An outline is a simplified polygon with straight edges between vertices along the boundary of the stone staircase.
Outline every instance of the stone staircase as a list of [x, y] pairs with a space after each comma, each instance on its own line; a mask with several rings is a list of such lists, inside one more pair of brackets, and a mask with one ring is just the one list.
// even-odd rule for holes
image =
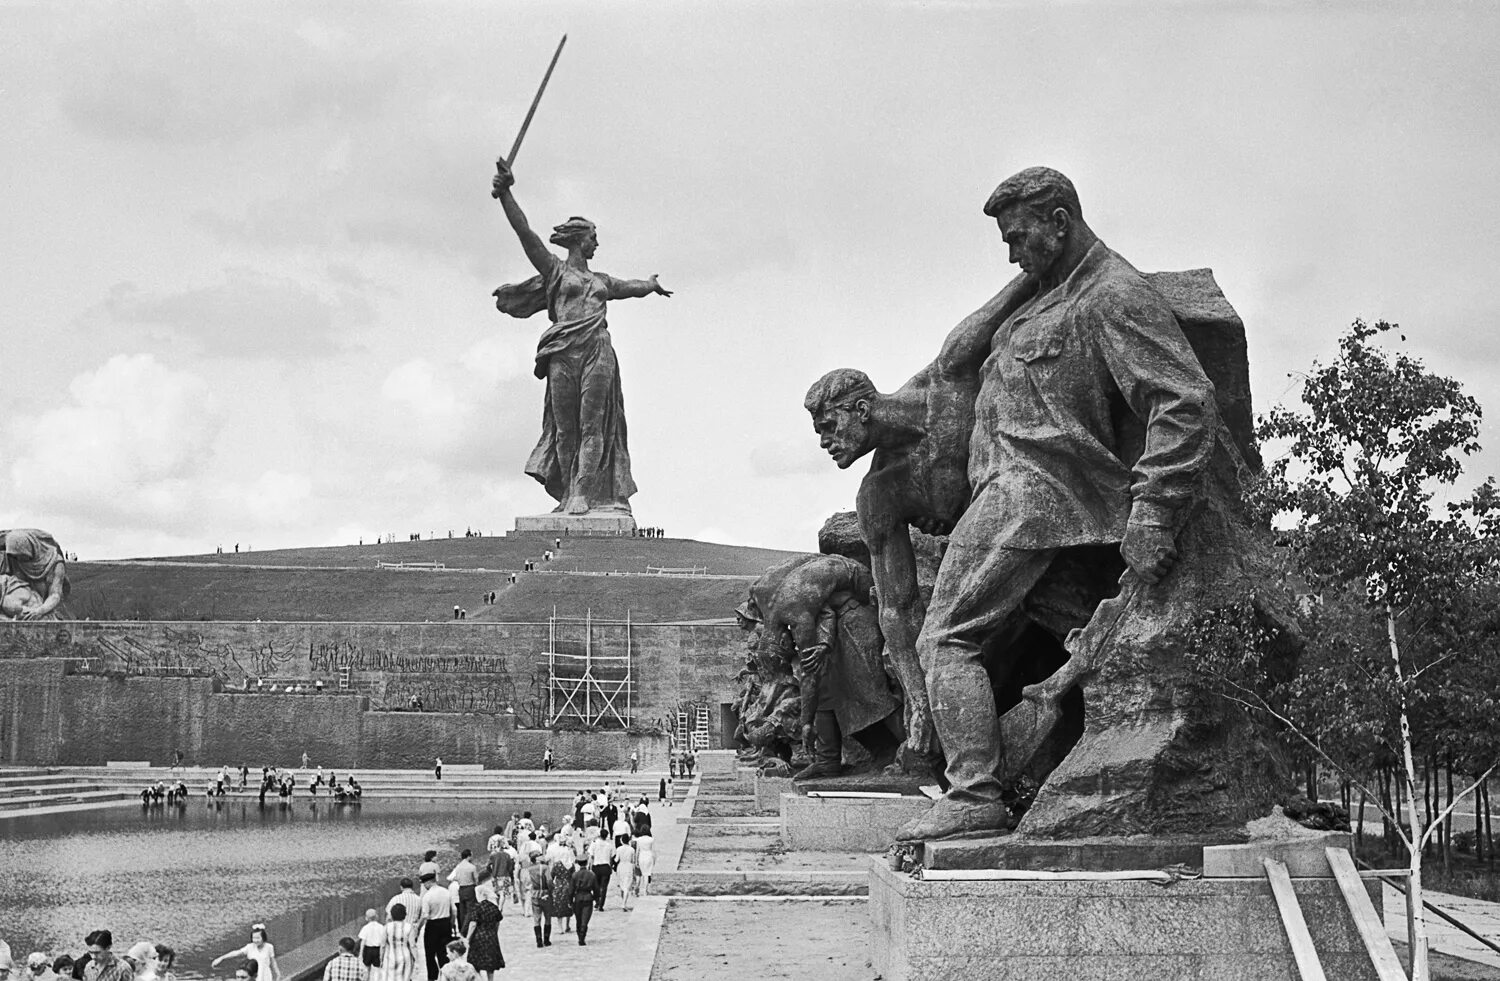
[[0, 813], [24, 812], [34, 808], [104, 803], [130, 799], [139, 793], [91, 777], [62, 770], [41, 768], [0, 768]]
[[[579, 789], [594, 791], [608, 783], [612, 791], [620, 789], [634, 797], [645, 796], [652, 807], [657, 805], [659, 782], [667, 772], [643, 770], [633, 775], [619, 770], [490, 770], [446, 764], [441, 782], [430, 771], [325, 767], [325, 776], [334, 775], [343, 783], [352, 774], [363, 788], [363, 799], [462, 800], [570, 800]], [[219, 772], [219, 767], [115, 766], [73, 767], [42, 771], [61, 779], [93, 784], [99, 792], [115, 792], [131, 798], [138, 797], [142, 788], [159, 781], [171, 784], [183, 779], [192, 797], [202, 797]], [[259, 766], [250, 771], [247, 790], [238, 790], [238, 771], [231, 771], [231, 791], [226, 799], [257, 795], [260, 776]], [[297, 781], [294, 797], [306, 800], [317, 769], [293, 767]], [[691, 782], [678, 779], [673, 785], [673, 800], [685, 799]], [[319, 798], [329, 795], [326, 787], [319, 790]]]

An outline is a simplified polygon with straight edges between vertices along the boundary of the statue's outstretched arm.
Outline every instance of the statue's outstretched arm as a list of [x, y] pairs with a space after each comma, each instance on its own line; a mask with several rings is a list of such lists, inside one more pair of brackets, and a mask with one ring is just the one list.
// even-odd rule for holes
[[659, 283], [657, 274], [653, 274], [649, 279], [641, 280], [619, 279], [612, 277], [607, 277], [609, 288], [608, 299], [638, 298], [654, 294], [670, 297], [673, 292], [663, 288]]
[[1023, 274], [1016, 277], [1003, 289], [977, 310], [962, 320], [947, 336], [933, 367], [945, 375], [974, 373], [988, 355], [994, 333], [1002, 323], [1033, 295], [1036, 285], [1035, 278]]
[[536, 270], [544, 276], [550, 271], [554, 258], [542, 240], [533, 230], [511, 191], [515, 179], [504, 160], [496, 160], [497, 173], [492, 182], [493, 192], [500, 202], [511, 226], [517, 236], [528, 259]]

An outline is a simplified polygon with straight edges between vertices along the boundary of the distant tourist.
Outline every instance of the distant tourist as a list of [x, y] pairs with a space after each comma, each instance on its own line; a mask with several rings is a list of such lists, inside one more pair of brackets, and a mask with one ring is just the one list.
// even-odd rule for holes
[[[547, 874], [547, 867], [541, 863], [539, 854], [532, 854], [529, 860], [529, 864], [522, 879], [523, 903], [529, 904], [533, 920], [537, 948], [551, 945], [551, 918], [549, 909], [550, 889], [550, 878]], [[535, 845], [534, 838], [529, 840]]]
[[476, 970], [467, 960], [468, 945], [462, 939], [454, 939], [446, 945], [446, 961], [439, 973], [440, 981], [477, 981], [478, 977]]
[[439, 782], [442, 778], [442, 768], [443, 764], [441, 758], [437, 757], [435, 760], [435, 764], [434, 769], [435, 777]]
[[[385, 926], [381, 957], [382, 963], [382, 981], [414, 981], [415, 968], [422, 958], [417, 946], [418, 929], [414, 917], [409, 917], [407, 907], [403, 902], [388, 908], [388, 920]], [[410, 880], [403, 880], [403, 885], [410, 886]]]
[[634, 773], [638, 772], [639, 759], [637, 751], [633, 750], [632, 751], [629, 758], [630, 766], [630, 772]]
[[437, 882], [433, 874], [428, 873], [421, 876], [421, 912], [419, 922], [422, 935], [428, 981], [435, 981], [448, 958], [447, 945], [453, 938], [453, 925], [454, 907], [452, 894], [446, 887]]
[[323, 977], [324, 981], [369, 981], [369, 969], [362, 963], [358, 953], [359, 944], [353, 937], [341, 937], [338, 943], [338, 953], [324, 968]]
[[548, 747], [544, 751], [542, 759], [542, 767], [545, 773], [549, 771], [554, 767], [552, 750]]
[[622, 899], [622, 908], [626, 911], [631, 910], [631, 899], [636, 891], [636, 851], [632, 844], [631, 836], [627, 834], [614, 851], [615, 874]]
[[[134, 972], [129, 964], [122, 959], [115, 956], [112, 950], [112, 933], [106, 929], [92, 931], [85, 939], [88, 949], [87, 962], [82, 975], [83, 981], [132, 981]], [[3, 955], [8, 966], [12, 962], [8, 946]]]
[[254, 923], [251, 929], [251, 942], [241, 947], [215, 958], [210, 966], [216, 967], [223, 961], [239, 957], [252, 961], [258, 965], [257, 981], [280, 981], [280, 970], [276, 960], [274, 944], [269, 943], [264, 923]]
[[478, 870], [471, 860], [471, 850], [465, 847], [460, 854], [460, 860], [446, 878], [457, 888], [455, 900], [457, 921], [461, 924], [465, 922], [475, 900], [476, 888], [478, 881]]
[[659, 802], [664, 805], [668, 798], [667, 778], [664, 777], [659, 779], [659, 792], [658, 796]]
[[360, 959], [363, 965], [372, 970], [381, 967], [381, 951], [384, 944], [384, 927], [379, 923], [377, 909], [370, 908], [365, 911], [365, 923], [358, 932], [361, 945]]
[[[484, 981], [492, 981], [493, 971], [506, 967], [499, 937], [499, 927], [503, 913], [495, 888], [488, 882], [480, 884], [476, 892], [476, 902], [470, 917], [464, 926], [465, 940], [468, 946], [468, 961], [476, 972], [484, 976]], [[501, 885], [509, 886], [508, 877]]]
[[587, 863], [594, 873], [597, 884], [597, 890], [595, 896], [595, 908], [602, 911], [605, 907], [608, 883], [611, 875], [614, 845], [610, 839], [608, 829], [599, 826], [596, 836], [589, 846]]

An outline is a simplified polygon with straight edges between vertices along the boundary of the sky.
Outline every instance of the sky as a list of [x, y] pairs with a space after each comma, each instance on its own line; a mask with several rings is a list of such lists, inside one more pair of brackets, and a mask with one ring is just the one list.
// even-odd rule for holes
[[[999, 181], [1028, 165], [1051, 165], [1073, 178], [1091, 228], [1142, 271], [1209, 267], [1246, 323], [1256, 410], [1296, 398], [1296, 373], [1329, 356], [1352, 319], [1399, 321], [1406, 352], [1459, 379], [1500, 419], [1500, 298], [1491, 286], [1500, 263], [1500, 5], [1488, 3], [810, 2], [33, 3], [0, 1], [0, 325], [6, 367], [0, 401], [0, 527], [44, 527], [83, 559], [354, 542], [384, 534], [500, 532], [554, 504], [522, 468], [539, 433], [543, 386], [530, 372], [545, 315], [517, 321], [495, 311], [490, 291], [532, 273], [489, 190], [494, 158], [508, 149], [560, 35], [568, 43], [516, 163], [516, 197], [537, 229], [583, 214], [600, 226], [594, 268], [621, 277], [659, 276], [676, 295], [611, 302], [608, 319], [621, 366], [639, 521], [684, 537], [809, 551], [827, 515], [851, 507], [863, 464], [841, 472], [821, 452], [800, 401], [809, 384], [832, 367], [860, 367], [889, 392], [931, 360], [946, 332], [1014, 274], [983, 201]], [[1500, 441], [1491, 420], [1474, 473], [1500, 470]]]

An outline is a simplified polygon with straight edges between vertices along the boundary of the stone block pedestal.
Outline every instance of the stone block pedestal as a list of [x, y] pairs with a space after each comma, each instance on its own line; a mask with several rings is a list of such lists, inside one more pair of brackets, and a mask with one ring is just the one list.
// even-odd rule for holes
[[637, 526], [634, 517], [629, 512], [591, 512], [579, 515], [555, 513], [517, 517], [515, 531], [519, 533], [547, 533], [577, 535], [629, 535]]
[[737, 753], [733, 750], [703, 750], [697, 752], [695, 773], [706, 778], [712, 777], [719, 778], [734, 776], [738, 769]]
[[883, 852], [895, 841], [895, 833], [901, 826], [931, 809], [932, 801], [923, 797], [874, 798], [810, 797], [797, 793], [783, 793], [780, 797], [781, 840], [788, 849], [820, 851], [856, 851]]
[[757, 811], [764, 813], [778, 812], [780, 808], [780, 798], [782, 794], [794, 792], [795, 787], [791, 777], [770, 776], [758, 771], [754, 778], [754, 790]]
[[[1162, 885], [1140, 880], [922, 880], [891, 870], [886, 862], [872, 858], [870, 873], [872, 968], [887, 981], [961, 977], [967, 981], [1133, 981], [1145, 978], [1179, 981], [1297, 981], [1299, 976], [1269, 883], [1265, 878], [1205, 878]], [[1375, 981], [1376, 976], [1335, 880], [1328, 878], [1294, 878], [1294, 887], [1327, 977], [1349, 981]]]

